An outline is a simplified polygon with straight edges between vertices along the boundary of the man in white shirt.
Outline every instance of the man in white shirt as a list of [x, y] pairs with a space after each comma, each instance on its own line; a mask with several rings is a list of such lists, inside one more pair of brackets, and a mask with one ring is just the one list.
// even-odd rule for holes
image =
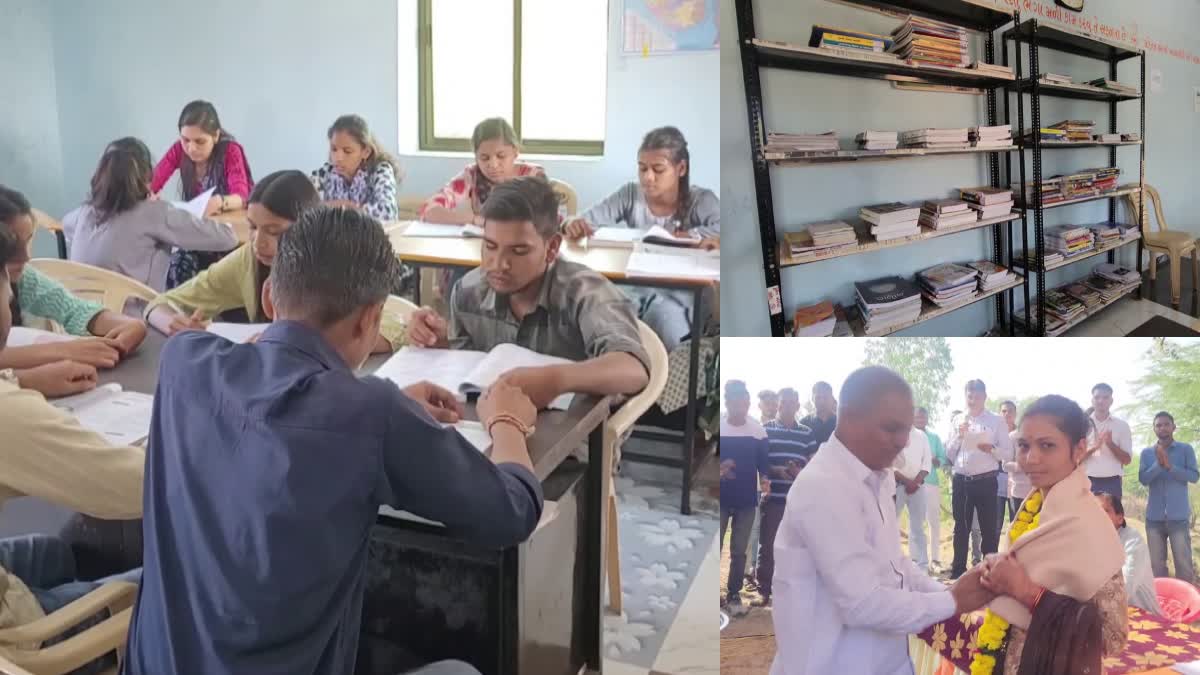
[[927, 513], [926, 500], [926, 492], [923, 488], [925, 478], [932, 469], [932, 453], [928, 439], [923, 431], [914, 426], [911, 431], [909, 443], [896, 459], [894, 475], [896, 483], [896, 507], [897, 519], [906, 507], [909, 512], [909, 545], [910, 557], [922, 572], [928, 572], [928, 552], [925, 528], [925, 521]]
[[954, 535], [954, 558], [952, 563], [951, 578], [958, 578], [966, 569], [969, 536], [973, 517], [977, 517], [981, 532], [981, 551], [984, 556], [998, 552], [999, 532], [997, 513], [997, 476], [1002, 462], [1008, 461], [1014, 456], [1007, 426], [1001, 417], [986, 410], [987, 393], [985, 384], [979, 379], [968, 381], [965, 388], [967, 410], [947, 445], [947, 456], [953, 466], [952, 505], [955, 522]]
[[1088, 436], [1088, 454], [1085, 459], [1085, 467], [1090, 480], [1092, 493], [1109, 493], [1120, 499], [1122, 495], [1122, 480], [1124, 469], [1132, 460], [1132, 440], [1131, 429], [1125, 421], [1111, 415], [1112, 389], [1107, 383], [1098, 383], [1092, 389], [1092, 398], [1094, 430]]
[[902, 553], [891, 499], [895, 486], [891, 465], [909, 442], [913, 419], [912, 391], [900, 376], [882, 367], [866, 367], [853, 372], [842, 385], [836, 430], [794, 481], [776, 541], [775, 599], [773, 616], [778, 645], [770, 675], [911, 675], [913, 668], [907, 645], [907, 636], [953, 615], [978, 609], [994, 597], [980, 583], [981, 569], [972, 570], [949, 589], [925, 575]]

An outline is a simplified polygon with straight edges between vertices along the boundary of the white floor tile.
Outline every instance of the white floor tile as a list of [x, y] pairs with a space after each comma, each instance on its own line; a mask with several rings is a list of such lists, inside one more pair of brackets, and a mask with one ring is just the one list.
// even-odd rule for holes
[[675, 675], [718, 675], [720, 669], [719, 620], [719, 607], [717, 590], [719, 585], [719, 543], [714, 536], [709, 554], [705, 558], [670, 630], [665, 640], [654, 665], [654, 670]]

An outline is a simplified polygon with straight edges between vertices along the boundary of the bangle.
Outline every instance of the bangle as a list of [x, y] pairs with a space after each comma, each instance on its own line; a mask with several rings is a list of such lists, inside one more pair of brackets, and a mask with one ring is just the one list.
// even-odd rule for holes
[[515, 427], [527, 438], [533, 435], [535, 427], [526, 424], [515, 416], [508, 413], [497, 413], [485, 422], [485, 426], [490, 437], [492, 428], [497, 424], [502, 423], [508, 423]]

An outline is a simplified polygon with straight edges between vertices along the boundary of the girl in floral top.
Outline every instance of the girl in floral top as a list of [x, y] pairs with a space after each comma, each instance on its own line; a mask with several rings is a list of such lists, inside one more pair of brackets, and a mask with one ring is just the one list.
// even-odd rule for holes
[[0, 236], [19, 242], [21, 253], [6, 265], [12, 288], [12, 325], [21, 326], [33, 317], [57, 322], [69, 334], [86, 339], [21, 346], [11, 346], [0, 352], [0, 369], [16, 369], [19, 380], [22, 372], [62, 361], [72, 361], [79, 365], [71, 382], [59, 382], [72, 388], [41, 392], [59, 396], [89, 389], [96, 385], [96, 367], [112, 368], [125, 356], [136, 350], [146, 336], [146, 325], [139, 320], [105, 309], [99, 304], [76, 297], [58, 282], [25, 264], [30, 260], [29, 249], [35, 230], [30, 204], [20, 192], [0, 186]]
[[329, 149], [329, 161], [311, 175], [322, 201], [333, 206], [342, 206], [359, 209], [381, 222], [395, 221], [398, 216], [397, 193], [400, 171], [395, 159], [383, 150], [369, 129], [365, 120], [357, 115], [345, 115], [338, 118], [328, 130]]
[[[207, 216], [244, 209], [254, 183], [243, 148], [222, 126], [215, 107], [210, 102], [198, 100], [187, 104], [181, 113], [178, 123], [180, 140], [173, 144], [155, 168], [151, 189], [157, 195], [176, 171], [180, 171], [182, 195], [185, 200], [190, 200], [210, 189], [216, 188], [203, 214]], [[168, 273], [167, 288], [175, 288], [224, 256], [224, 252], [201, 252], [178, 250], [173, 254]]]

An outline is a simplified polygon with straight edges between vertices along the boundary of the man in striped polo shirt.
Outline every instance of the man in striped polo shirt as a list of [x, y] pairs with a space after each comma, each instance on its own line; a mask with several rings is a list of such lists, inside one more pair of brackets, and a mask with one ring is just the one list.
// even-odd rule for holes
[[757, 580], [762, 599], [754, 604], [765, 607], [770, 607], [774, 569], [774, 548], [775, 538], [785, 510], [787, 495], [795, 478], [808, 462], [816, 451], [818, 446], [814, 433], [810, 428], [798, 422], [796, 416], [801, 408], [798, 393], [794, 388], [784, 388], [779, 393], [779, 407], [776, 420], [765, 425], [769, 443], [768, 459], [770, 492], [762, 499]]

